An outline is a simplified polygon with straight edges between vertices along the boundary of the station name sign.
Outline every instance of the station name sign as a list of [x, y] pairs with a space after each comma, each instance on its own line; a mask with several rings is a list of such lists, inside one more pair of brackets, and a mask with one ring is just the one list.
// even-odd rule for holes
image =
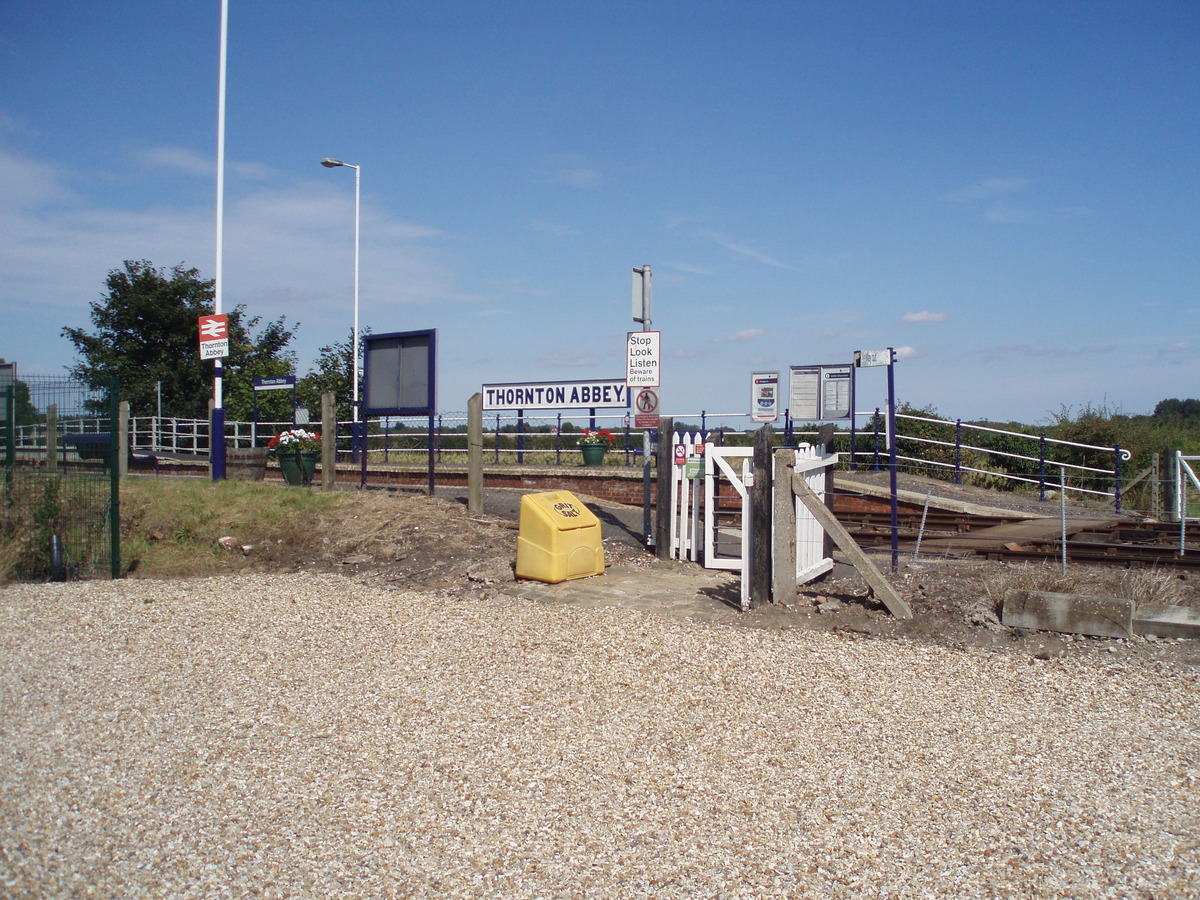
[[270, 377], [255, 378], [253, 381], [253, 390], [257, 391], [278, 390], [290, 389], [294, 388], [297, 382], [296, 376], [276, 376]]
[[630, 398], [629, 391], [624, 379], [605, 380], [501, 384], [485, 384], [482, 389], [484, 410], [514, 410], [619, 407], [628, 407]]

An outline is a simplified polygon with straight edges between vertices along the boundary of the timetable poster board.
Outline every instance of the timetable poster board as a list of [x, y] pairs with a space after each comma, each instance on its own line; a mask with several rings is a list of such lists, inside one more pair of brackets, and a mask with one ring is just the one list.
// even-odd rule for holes
[[827, 365], [793, 366], [790, 370], [789, 399], [790, 419], [797, 421], [825, 421], [851, 418], [853, 402], [853, 365], [849, 364]]
[[775, 421], [778, 417], [778, 404], [779, 372], [754, 372], [751, 376], [752, 383], [751, 398], [751, 420], [756, 423], [767, 423]]

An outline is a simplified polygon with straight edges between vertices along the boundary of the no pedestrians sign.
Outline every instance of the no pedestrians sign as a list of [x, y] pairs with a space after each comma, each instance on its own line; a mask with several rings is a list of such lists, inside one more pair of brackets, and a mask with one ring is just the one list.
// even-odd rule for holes
[[659, 428], [659, 395], [657, 389], [647, 388], [641, 388], [636, 395], [634, 403], [635, 409], [635, 428]]

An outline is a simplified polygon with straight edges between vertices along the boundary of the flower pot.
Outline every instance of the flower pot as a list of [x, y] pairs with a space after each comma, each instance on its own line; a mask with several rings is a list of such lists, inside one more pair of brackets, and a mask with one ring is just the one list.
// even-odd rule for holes
[[310, 484], [314, 476], [319, 455], [319, 451], [295, 451], [277, 454], [279, 465], [285, 480], [289, 485], [306, 486]]
[[603, 464], [603, 460], [607, 447], [603, 444], [581, 444], [580, 446], [585, 466], [599, 466]]

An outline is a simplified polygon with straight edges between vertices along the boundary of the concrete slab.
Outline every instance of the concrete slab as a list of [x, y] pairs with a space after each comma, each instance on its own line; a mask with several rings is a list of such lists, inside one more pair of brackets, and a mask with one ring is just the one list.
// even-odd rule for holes
[[1133, 619], [1133, 628], [1135, 633], [1141, 635], [1153, 635], [1159, 637], [1168, 637], [1200, 639], [1200, 609], [1183, 606], [1151, 605], [1140, 605], [1135, 612]]
[[1133, 603], [1126, 599], [1024, 590], [1011, 590], [1005, 593], [1002, 614], [1002, 622], [1004, 626], [1106, 637], [1129, 638], [1133, 636]]

